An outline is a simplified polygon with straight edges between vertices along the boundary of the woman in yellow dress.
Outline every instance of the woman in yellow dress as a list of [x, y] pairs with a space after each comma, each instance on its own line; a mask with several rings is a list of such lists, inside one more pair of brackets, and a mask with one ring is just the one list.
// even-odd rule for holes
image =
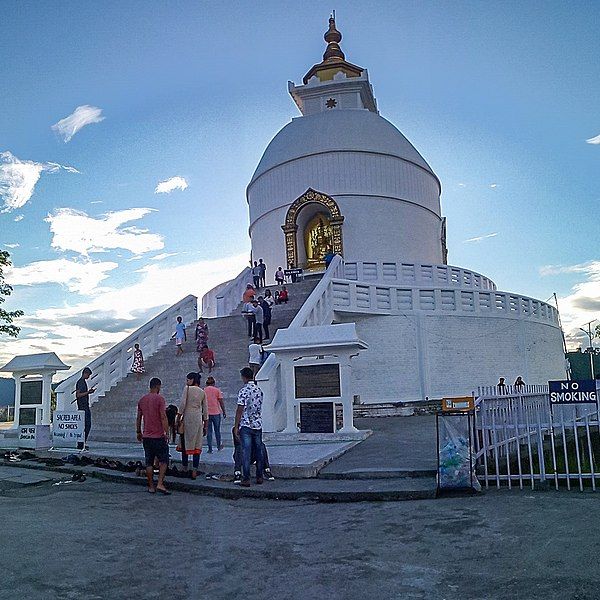
[[192, 479], [196, 479], [203, 442], [203, 438], [207, 431], [208, 417], [208, 408], [205, 394], [200, 385], [200, 373], [192, 372], [187, 375], [186, 385], [183, 391], [181, 403], [178, 410], [179, 422], [179, 431], [181, 435], [181, 443], [182, 463], [184, 471], [188, 470], [189, 457], [192, 456]]

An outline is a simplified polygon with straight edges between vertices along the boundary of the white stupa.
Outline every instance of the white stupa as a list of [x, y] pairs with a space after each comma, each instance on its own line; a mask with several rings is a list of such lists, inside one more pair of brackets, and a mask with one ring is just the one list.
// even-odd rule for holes
[[347, 62], [339, 45], [341, 37], [332, 18], [325, 38], [328, 43], [322, 62], [312, 67], [299, 86], [289, 83], [289, 91], [303, 116], [295, 118], [276, 135], [266, 149], [247, 189], [253, 258], [262, 257], [270, 266], [320, 267], [322, 256], [311, 256], [315, 249], [323, 253], [325, 247], [311, 247], [310, 235], [318, 236], [321, 222], [326, 235], [333, 242], [332, 249], [348, 260], [415, 261], [441, 263], [445, 262], [444, 223], [440, 209], [441, 185], [436, 175], [420, 154], [397, 128], [379, 114], [367, 71]]
[[333, 323], [354, 322], [360, 338], [366, 341], [370, 348], [353, 362], [353, 383], [362, 402], [412, 400], [468, 393], [479, 385], [494, 385], [502, 375], [509, 384], [519, 375], [533, 385], [566, 376], [562, 337], [556, 308], [534, 299], [498, 291], [492, 280], [470, 270], [447, 266], [446, 228], [440, 207], [441, 182], [421, 155], [394, 125], [380, 116], [367, 70], [347, 62], [339, 44], [342, 37], [332, 16], [325, 37], [327, 47], [322, 60], [305, 74], [302, 85], [288, 84], [289, 91], [301, 114], [280, 130], [267, 147], [248, 186], [252, 259], [263, 258], [271, 273], [279, 266], [324, 271], [325, 255], [340, 254], [345, 262], [322, 302], [331, 304]]

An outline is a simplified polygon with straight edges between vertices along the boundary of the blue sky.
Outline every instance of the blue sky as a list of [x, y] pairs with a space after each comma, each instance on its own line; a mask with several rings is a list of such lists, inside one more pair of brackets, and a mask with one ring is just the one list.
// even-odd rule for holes
[[[286, 91], [288, 79], [297, 82], [321, 56], [329, 9], [336, 8], [347, 59], [368, 69], [381, 112], [411, 140], [443, 181], [442, 209], [448, 220], [449, 261], [489, 275], [503, 289], [546, 299], [556, 291], [568, 331], [600, 314], [600, 261], [597, 250], [600, 144], [586, 143], [600, 134], [600, 63], [597, 59], [598, 2], [523, 2], [338, 2], [334, 7], [322, 2], [102, 2], [4, 2], [0, 31], [0, 154], [1, 245], [12, 252], [15, 268], [9, 276], [16, 285], [11, 305], [26, 310], [21, 339], [1, 342], [0, 357], [53, 348], [70, 363], [79, 364], [115, 342], [159, 308], [189, 293], [200, 294], [242, 269], [249, 251], [245, 189], [267, 143], [298, 111]], [[72, 135], [55, 125], [81, 107], [78, 117], [93, 121]], [[186, 184], [167, 193], [154, 193], [158, 183], [178, 176]]]

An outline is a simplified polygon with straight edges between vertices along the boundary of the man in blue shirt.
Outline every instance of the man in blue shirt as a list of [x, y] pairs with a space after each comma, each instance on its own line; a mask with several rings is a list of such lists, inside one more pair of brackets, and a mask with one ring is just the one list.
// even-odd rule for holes
[[177, 323], [175, 327], [175, 332], [174, 336], [177, 350], [176, 351], [176, 357], [184, 353], [182, 345], [187, 340], [186, 333], [186, 329], [185, 325], [182, 321], [182, 317], [178, 315], [177, 319]]

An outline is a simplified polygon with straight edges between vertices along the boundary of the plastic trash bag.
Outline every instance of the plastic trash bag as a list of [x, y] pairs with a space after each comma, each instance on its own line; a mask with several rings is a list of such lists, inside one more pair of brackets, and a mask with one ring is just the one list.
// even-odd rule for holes
[[471, 463], [472, 455], [472, 450], [469, 446], [469, 436], [468, 432], [469, 420], [466, 414], [463, 418], [456, 416], [439, 417], [439, 438], [438, 442], [439, 460], [439, 489], [460, 489], [471, 488], [477, 491], [481, 491], [481, 486], [475, 474], [474, 467]]

